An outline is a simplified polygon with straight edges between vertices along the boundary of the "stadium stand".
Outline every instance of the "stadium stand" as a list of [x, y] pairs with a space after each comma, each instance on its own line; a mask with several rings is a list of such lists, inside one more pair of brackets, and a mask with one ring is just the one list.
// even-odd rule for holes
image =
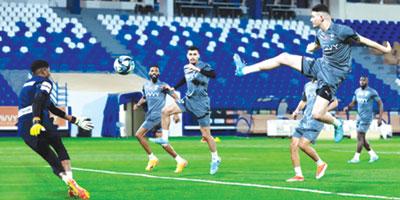
[[[99, 71], [108, 70], [112, 62], [111, 57], [96, 39], [89, 33], [76, 18], [61, 18], [46, 4], [17, 3], [11, 2], [12, 3], [2, 2], [0, 5], [1, 20], [0, 25], [0, 60], [0, 69], [21, 69], [30, 63], [35, 58], [43, 58], [48, 60], [53, 64], [52, 69], [56, 71]], [[35, 49], [35, 55], [31, 54], [33, 49]]]
[[[281, 98], [286, 98], [291, 111], [296, 107], [304, 84], [308, 80], [299, 73], [289, 68], [279, 68], [273, 71], [250, 75], [240, 79], [235, 78], [232, 73], [226, 73], [231, 65], [233, 53], [238, 51], [245, 60], [252, 64], [262, 57], [269, 57], [277, 55], [285, 50], [297, 54], [305, 54], [306, 45], [314, 40], [315, 32], [302, 21], [290, 20], [253, 20], [241, 19], [178, 17], [173, 18], [125, 15], [105, 15], [99, 14], [98, 18], [117, 39], [131, 51], [135, 58], [141, 61], [145, 66], [155, 63], [159, 65], [164, 75], [164, 80], [172, 84], [178, 82], [183, 75], [183, 71], [178, 69], [186, 63], [185, 52], [185, 46], [196, 45], [202, 49], [202, 60], [211, 61], [217, 73], [222, 75], [209, 86], [209, 92], [212, 99], [212, 107], [221, 108], [249, 108], [276, 109]], [[358, 86], [358, 79], [363, 75], [370, 77], [370, 83], [379, 91], [384, 100], [385, 107], [397, 110], [400, 104], [397, 91], [393, 90], [380, 79], [378, 79], [360, 64], [353, 60], [353, 69], [339, 90], [337, 95], [344, 102], [350, 102], [354, 91]], [[317, 57], [321, 56], [321, 51], [314, 55], [307, 55]], [[341, 103], [339, 109], [343, 108], [345, 104]], [[268, 100], [268, 96], [275, 97]]]

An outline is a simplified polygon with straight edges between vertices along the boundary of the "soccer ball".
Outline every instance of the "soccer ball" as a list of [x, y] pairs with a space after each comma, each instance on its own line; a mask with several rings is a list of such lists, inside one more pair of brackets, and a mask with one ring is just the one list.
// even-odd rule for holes
[[135, 66], [135, 64], [133, 60], [130, 56], [119, 56], [119, 57], [115, 59], [114, 64], [114, 69], [116, 73], [123, 75], [129, 74], [134, 68]]

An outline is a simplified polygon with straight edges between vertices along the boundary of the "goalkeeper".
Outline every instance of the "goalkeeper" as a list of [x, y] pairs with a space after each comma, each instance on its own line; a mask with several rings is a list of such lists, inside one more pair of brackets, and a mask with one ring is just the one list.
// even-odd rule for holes
[[[86, 118], [79, 118], [68, 115], [63, 111], [57, 108], [50, 100], [50, 96], [53, 86], [50, 80], [50, 68], [48, 63], [43, 60], [36, 60], [31, 64], [32, 78], [25, 82], [21, 91], [19, 98], [18, 123], [18, 135], [22, 137], [26, 144], [47, 161], [52, 168], [54, 174], [61, 178], [69, 188], [68, 194], [73, 197], [79, 197], [83, 199], [89, 199], [89, 193], [75, 182], [72, 176], [71, 165], [69, 156], [61, 140], [61, 136], [57, 132], [57, 126], [53, 124], [53, 119], [49, 117], [49, 112], [59, 117], [63, 118], [76, 125], [86, 130], [91, 130], [94, 124]], [[55, 150], [53, 151], [50, 146]]]

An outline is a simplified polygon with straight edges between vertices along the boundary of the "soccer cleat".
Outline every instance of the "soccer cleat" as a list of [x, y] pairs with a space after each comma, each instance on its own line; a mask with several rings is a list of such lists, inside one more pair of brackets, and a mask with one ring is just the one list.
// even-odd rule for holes
[[295, 182], [304, 181], [304, 177], [300, 176], [296, 176], [298, 175], [295, 176], [292, 178], [286, 180], [286, 182]]
[[211, 163], [210, 174], [212, 175], [216, 173], [218, 171], [221, 160], [221, 159], [222, 158], [218, 157], [217, 161], [212, 161]]
[[361, 161], [358, 159], [352, 158], [354, 159], [349, 160], [348, 163], [358, 163]]
[[180, 173], [182, 171], [185, 166], [187, 166], [187, 162], [188, 163], [186, 160], [182, 160], [184, 161], [178, 163], [176, 168], [175, 173]]
[[70, 188], [69, 187], [68, 193], [71, 198], [77, 198], [78, 197], [76, 193]]
[[335, 131], [334, 140], [336, 143], [340, 142], [343, 138], [343, 120], [339, 118], [338, 120], [339, 120], [341, 124], [337, 127], [335, 127]]
[[377, 156], [372, 156], [369, 161], [369, 163], [371, 163], [376, 162], [379, 158], [379, 156], [375, 155]]
[[241, 60], [239, 55], [238, 54], [234, 54], [234, 56], [233, 57], [236, 68], [235, 72], [235, 76], [236, 76], [240, 77], [246, 75], [243, 72], [243, 67], [244, 69], [245, 65]]
[[169, 143], [168, 140], [164, 140], [163, 138], [151, 138], [148, 140], [154, 143], [161, 144], [168, 144]]
[[317, 170], [316, 179], [319, 179], [323, 177], [328, 166], [326, 162], [324, 162], [324, 164], [320, 166], [317, 167]]
[[157, 158], [149, 160], [148, 164], [146, 168], [146, 171], [150, 171], [151, 170], [158, 164], [159, 160], [160, 159]]
[[78, 185], [75, 181], [76, 180], [70, 179], [72, 180], [67, 181], [67, 185], [72, 192], [78, 197], [82, 198], [83, 199], [89, 199], [90, 197], [90, 196], [87, 190], [86, 190]]

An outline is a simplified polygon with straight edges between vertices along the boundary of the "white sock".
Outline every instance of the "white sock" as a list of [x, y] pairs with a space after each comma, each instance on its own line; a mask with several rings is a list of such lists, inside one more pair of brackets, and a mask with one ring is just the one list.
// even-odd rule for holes
[[156, 157], [152, 152], [149, 156], [148, 154], [149, 158], [149, 160], [157, 159], [156, 158]]
[[217, 161], [218, 159], [218, 154], [216, 150], [215, 152], [211, 152], [212, 157], [212, 161]]
[[177, 162], [178, 163], [182, 162], [183, 160], [178, 154], [175, 158], [175, 159]]
[[68, 181], [71, 180], [67, 175], [61, 174], [60, 175], [62, 179], [65, 183], [66, 185]]
[[324, 163], [320, 158], [317, 162], [316, 160], [316, 163], [318, 167], [324, 164]]
[[246, 66], [248, 67], [244, 67], [242, 70], [242, 71], [245, 75], [251, 73], [260, 71], [261, 70], [257, 67], [256, 67]]
[[300, 176], [303, 177], [302, 171], [300, 166], [298, 167], [296, 167], [294, 168], [296, 176]]
[[367, 152], [369, 153], [371, 157], [377, 157], [377, 155], [372, 149], [369, 151]]
[[168, 138], [169, 130], [166, 130], [162, 129], [162, 139], [168, 141]]
[[66, 171], [66, 174], [68, 178], [73, 179], [72, 171]]
[[356, 152], [353, 158], [354, 159], [359, 160], [360, 158], [360, 153]]
[[337, 119], [335, 118], [334, 122], [333, 123], [333, 124], [335, 127], [336, 128], [340, 126], [341, 124], [341, 122]]

